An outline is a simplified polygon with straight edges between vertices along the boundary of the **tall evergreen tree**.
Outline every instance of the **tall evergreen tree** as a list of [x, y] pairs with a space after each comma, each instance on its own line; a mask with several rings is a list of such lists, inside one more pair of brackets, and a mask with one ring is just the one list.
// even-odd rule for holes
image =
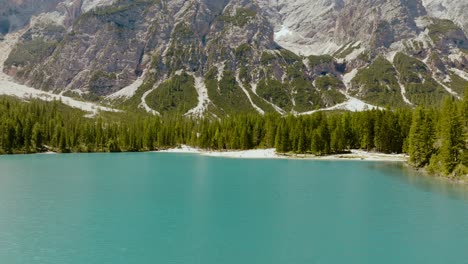
[[43, 142], [42, 144], [43, 137], [40, 124], [36, 122], [33, 127], [32, 132], [31, 142], [33, 147], [34, 151], [41, 151]]
[[434, 127], [430, 116], [423, 108], [419, 106], [414, 111], [412, 119], [412, 124], [410, 129], [409, 138], [409, 144], [408, 151], [410, 156], [410, 160], [414, 165], [418, 167], [422, 167], [428, 164], [430, 160], [431, 156], [433, 152], [434, 136]]
[[441, 140], [440, 155], [440, 160], [443, 166], [443, 172], [447, 175], [453, 172], [456, 166], [461, 162], [462, 156], [462, 149], [464, 145], [463, 136], [463, 127], [461, 117], [456, 105], [450, 97], [444, 100], [442, 108], [442, 113], [440, 122], [441, 126], [440, 136]]

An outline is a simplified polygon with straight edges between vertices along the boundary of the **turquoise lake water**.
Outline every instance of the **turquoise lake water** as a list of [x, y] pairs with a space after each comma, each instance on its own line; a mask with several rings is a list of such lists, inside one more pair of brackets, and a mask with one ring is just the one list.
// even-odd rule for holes
[[0, 156], [0, 263], [95, 264], [198, 263], [208, 264], [235, 263], [281, 264], [325, 263], [468, 263], [468, 187], [417, 175], [398, 163], [347, 161], [263, 160], [221, 159], [188, 154], [136, 153], [132, 154], [87, 154], [8, 156]]

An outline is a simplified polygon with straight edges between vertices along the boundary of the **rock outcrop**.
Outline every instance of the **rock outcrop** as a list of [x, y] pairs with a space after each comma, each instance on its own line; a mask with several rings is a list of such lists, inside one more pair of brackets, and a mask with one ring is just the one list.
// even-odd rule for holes
[[[141, 87], [126, 94], [128, 98], [118, 102], [126, 107], [148, 106], [145, 100], [168, 95], [153, 105], [159, 107], [183, 102], [183, 94], [193, 96], [195, 88], [200, 93], [207, 94], [205, 111], [220, 115], [233, 111], [284, 112], [306, 112], [344, 102], [348, 96], [356, 96], [372, 104], [385, 105], [385, 95], [391, 94], [393, 105], [416, 104], [423, 102], [436, 103], [439, 92], [460, 96], [465, 91], [461, 88], [466, 81], [468, 40], [466, 36], [467, 10], [465, 1], [450, 0], [321, 0], [312, 2], [304, 0], [44, 0], [40, 2], [28, 0], [8, 0], [0, 8], [0, 35], [28, 27], [6, 61], [4, 70], [19, 81], [42, 90], [72, 93], [85, 99], [100, 100], [132, 85], [138, 80], [143, 80]], [[411, 63], [420, 65], [418, 81], [405, 75], [404, 71], [412, 68]], [[166, 95], [153, 93], [161, 85], [168, 91]], [[386, 75], [377, 78], [374, 73]], [[411, 98], [404, 98], [406, 92]], [[357, 75], [358, 79], [351, 81]]]

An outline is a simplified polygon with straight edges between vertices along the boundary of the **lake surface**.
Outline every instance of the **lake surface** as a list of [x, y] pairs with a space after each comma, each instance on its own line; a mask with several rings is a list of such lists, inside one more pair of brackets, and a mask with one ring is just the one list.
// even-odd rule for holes
[[95, 264], [198, 263], [208, 264], [231, 263], [281, 264], [326, 263], [468, 263], [468, 187], [417, 175], [398, 163], [346, 161], [264, 160], [223, 159], [188, 154], [137, 153], [133, 154], [93, 154], [0, 156], [0, 263]]

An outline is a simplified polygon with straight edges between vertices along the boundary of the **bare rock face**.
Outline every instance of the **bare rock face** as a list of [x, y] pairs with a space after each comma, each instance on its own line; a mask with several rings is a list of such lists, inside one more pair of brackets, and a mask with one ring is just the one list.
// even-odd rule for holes
[[[249, 0], [216, 1], [212, 0], [181, 0], [164, 2], [123, 0], [113, 5], [97, 6], [86, 13], [80, 14], [86, 1], [74, 0], [66, 4], [62, 3], [61, 8], [66, 8], [67, 13], [60, 22], [54, 21], [42, 27], [34, 24], [22, 39], [23, 47], [37, 48], [32, 45], [50, 44], [50, 56], [38, 58], [35, 64], [14, 63], [6, 66], [8, 72], [15, 72], [17, 78], [35, 87], [46, 90], [73, 90], [78, 89], [92, 92], [98, 95], [105, 95], [115, 92], [133, 82], [151, 64], [155, 67], [157, 79], [182, 69], [203, 74], [214, 65], [223, 61], [235, 61], [235, 55], [232, 51], [242, 44], [247, 44], [260, 50], [274, 47], [273, 30], [268, 22], [260, 13], [259, 6]], [[56, 27], [63, 27], [58, 33], [50, 30], [52, 24]], [[59, 34], [52, 40], [46, 36], [52, 34]], [[73, 22], [68, 28], [65, 18]], [[237, 67], [232, 63], [232, 70]]]
[[427, 14], [420, 0], [414, 1], [405, 1], [393, 0], [389, 1], [379, 0], [324, 0], [311, 2], [304, 0], [297, 1], [283, 0], [260, 0], [259, 2], [267, 16], [276, 27], [277, 32], [285, 31], [276, 39], [280, 45], [293, 50], [302, 50], [303, 55], [332, 53], [345, 43], [360, 41], [369, 44], [374, 47], [387, 46], [394, 42], [406, 38], [416, 36], [418, 32], [414, 21], [417, 17]]
[[423, 3], [429, 15], [438, 18], [445, 19], [449, 19], [453, 21], [463, 29], [468, 34], [468, 18], [467, 14], [468, 6], [468, 2], [464, 0], [423, 0]]
[[264, 14], [275, 27], [276, 35], [276, 41], [283, 47], [305, 55], [314, 54], [324, 54], [332, 52], [339, 48], [339, 44], [334, 40], [336, 17], [337, 12], [345, 4], [340, 0], [320, 0], [316, 1], [300, 0], [296, 1], [288, 0], [257, 0]]
[[[368, 67], [374, 63], [375, 71], [382, 65], [392, 68], [393, 59], [397, 53], [403, 53], [426, 64], [445, 81], [453, 68], [466, 70], [468, 42], [466, 37], [467, 7], [463, 0], [211, 0], [5, 0], [6, 4], [0, 6], [0, 36], [27, 26], [19, 42], [5, 63], [5, 71], [19, 81], [40, 89], [56, 91], [79, 90], [103, 97], [116, 92], [132, 83], [140, 77], [149, 83], [166, 80], [184, 72], [219, 83], [224, 71], [230, 74], [226, 81], [234, 86], [259, 87], [258, 91], [268, 105], [273, 102], [286, 109], [312, 110], [319, 106], [329, 106], [343, 99], [344, 75]], [[252, 88], [254, 100], [265, 103], [259, 99]], [[373, 62], [383, 56], [388, 62], [381, 60]]]
[[112, 4], [117, 0], [2, 0], [0, 7], [0, 34], [5, 34], [20, 29], [29, 24], [32, 18], [36, 16], [40, 16], [46, 13], [56, 12], [62, 17], [61, 20], [67, 26], [71, 26], [74, 20], [78, 18], [82, 14], [98, 7], [107, 6]]
[[97, 7], [113, 5], [112, 4], [117, 1], [115, 0], [80, 0], [74, 2], [81, 2], [80, 6], [81, 12], [83, 12], [84, 13], [96, 8]]
[[144, 4], [136, 4], [128, 6], [121, 6], [122, 10], [115, 12], [111, 9], [99, 9], [83, 14], [75, 23], [70, 33], [66, 35], [60, 46], [54, 51], [54, 55], [49, 57], [42, 65], [30, 72], [30, 82], [33, 86], [48, 90], [65, 89], [86, 89], [101, 96], [118, 90], [120, 86], [128, 85], [133, 76], [137, 76], [142, 73], [141, 65], [148, 37], [147, 31], [152, 23], [149, 17], [155, 14], [156, 6], [151, 10], [147, 10], [149, 16], [141, 16], [150, 5]]
[[49, 12], [55, 9], [56, 5], [64, 0], [43, 0], [39, 1], [35, 0], [3, 0], [0, 5], [0, 33], [6, 34], [8, 32], [14, 31], [23, 27], [28, 24], [32, 16], [38, 15], [45, 12]]
[[210, 10], [210, 12], [216, 15], [222, 13], [223, 10], [229, 2], [229, 0], [201, 0], [200, 2], [205, 5], [208, 10]]

